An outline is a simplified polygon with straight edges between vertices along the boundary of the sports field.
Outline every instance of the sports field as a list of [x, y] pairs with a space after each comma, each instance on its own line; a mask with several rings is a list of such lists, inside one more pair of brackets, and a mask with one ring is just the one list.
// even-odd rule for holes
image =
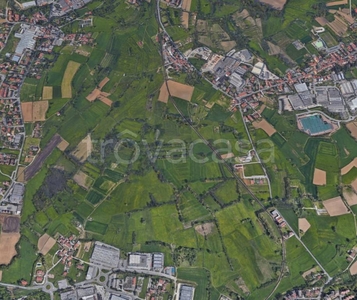
[[68, 63], [62, 79], [61, 88], [62, 98], [71, 98], [72, 96], [72, 80], [80, 66], [80, 63], [72, 61], [69, 61]]

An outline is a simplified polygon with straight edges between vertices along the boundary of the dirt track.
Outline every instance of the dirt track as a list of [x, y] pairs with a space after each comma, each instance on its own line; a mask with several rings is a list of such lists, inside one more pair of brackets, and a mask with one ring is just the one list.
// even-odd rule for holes
[[61, 136], [57, 134], [55, 134], [51, 139], [43, 150], [41, 150], [29, 167], [25, 169], [25, 180], [27, 181], [30, 179], [38, 172], [46, 158], [51, 154], [53, 150], [62, 140]]

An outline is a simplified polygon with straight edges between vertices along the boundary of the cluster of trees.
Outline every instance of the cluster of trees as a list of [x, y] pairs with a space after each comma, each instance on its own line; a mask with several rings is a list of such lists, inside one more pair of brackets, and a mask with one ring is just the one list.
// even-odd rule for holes
[[48, 202], [48, 201], [61, 192], [67, 190], [69, 193], [70, 189], [67, 185], [67, 180], [71, 177], [64, 171], [60, 170], [56, 168], [51, 168], [48, 173], [43, 183], [34, 196], [33, 202], [37, 210], [41, 210]]
[[187, 261], [191, 267], [195, 263], [197, 256], [197, 252], [198, 250], [194, 248], [189, 248], [180, 246], [180, 247], [175, 248], [173, 255], [173, 258], [175, 266], [180, 266], [183, 262]]

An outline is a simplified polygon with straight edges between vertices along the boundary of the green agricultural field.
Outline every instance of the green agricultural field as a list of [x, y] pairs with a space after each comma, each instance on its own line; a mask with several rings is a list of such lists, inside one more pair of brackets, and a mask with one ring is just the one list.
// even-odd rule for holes
[[185, 222], [202, 221], [211, 217], [211, 216], [207, 210], [203, 205], [199, 203], [198, 199], [195, 198], [193, 194], [187, 192], [185, 193], [184, 193], [180, 196], [179, 205], [178, 205], [183, 217], [183, 221]]
[[36, 258], [36, 250], [32, 244], [24, 237], [22, 237], [19, 242], [19, 246], [21, 250], [21, 256], [15, 259], [9, 267], [5, 269], [3, 268], [2, 280], [10, 283], [17, 284], [17, 280], [23, 279], [28, 280], [26, 281], [31, 282], [32, 277], [33, 265]]
[[[311, 225], [310, 229], [305, 233], [302, 239], [316, 257], [318, 257], [319, 261], [329, 273], [332, 276], [347, 267], [348, 263], [345, 256], [346, 251], [354, 245], [353, 239], [356, 234], [355, 227], [350, 225], [353, 224], [353, 216], [350, 214], [336, 217], [324, 216], [317, 216], [315, 212], [312, 211], [307, 218]], [[337, 248], [336, 245], [340, 245]]]
[[123, 178], [123, 174], [110, 169], [105, 169], [104, 174], [110, 178], [111, 180], [116, 182]]
[[240, 273], [247, 287], [252, 291], [259, 287], [264, 282], [273, 279], [275, 275], [268, 261], [276, 261], [281, 258], [274, 252], [279, 249], [279, 245], [270, 240], [263, 232], [261, 227], [257, 225], [254, 211], [258, 208], [247, 201], [243, 201], [230, 207], [217, 212], [217, 217], [219, 226], [228, 255], [235, 270], [240, 270]]
[[336, 146], [337, 146], [340, 159], [341, 168], [342, 167], [343, 167], [353, 160], [357, 155], [357, 149], [356, 145], [357, 145], [356, 141], [352, 138], [349, 132], [345, 126], [342, 126], [342, 128], [332, 135], [332, 139], [336, 142]]
[[343, 183], [348, 185], [352, 183], [352, 181], [354, 181], [357, 177], [357, 169], [356, 167], [352, 167], [352, 169], [346, 174], [342, 176], [342, 181]]
[[201, 194], [206, 192], [216, 185], [219, 182], [213, 182], [215, 181], [209, 182], [196, 181], [189, 184], [189, 185], [196, 193]]
[[94, 182], [93, 187], [94, 188], [104, 194], [105, 194], [115, 186], [115, 183], [107, 178], [103, 177], [100, 177]]
[[340, 172], [339, 161], [337, 154], [336, 146], [334, 144], [325, 142], [320, 142], [318, 149], [318, 152], [316, 158], [315, 164], [315, 168], [317, 168], [326, 171], [326, 185], [324, 186], [318, 187], [318, 195], [320, 199], [325, 200], [337, 196], [338, 194], [337, 186], [339, 182], [339, 176]]
[[330, 32], [327, 31], [323, 32], [320, 36], [325, 42], [326, 44], [329, 48], [332, 47], [336, 46], [338, 43], [335, 39]]
[[[178, 214], [176, 210], [175, 205], [171, 204], [164, 205], [141, 211], [130, 213], [130, 219], [127, 215], [121, 214], [120, 210], [104, 202], [95, 212], [92, 216], [93, 220], [104, 223], [110, 222], [106, 233], [103, 238], [104, 241], [121, 247], [127, 251], [132, 251], [134, 245], [144, 244], [148, 241], [161, 241], [167, 243], [175, 243], [175, 245], [195, 248], [197, 246], [194, 229], [184, 229], [182, 224], [179, 220]], [[164, 226], [160, 225], [167, 224]]]
[[90, 205], [84, 202], [80, 204], [76, 210], [76, 211], [81, 217], [85, 219], [86, 218], [90, 215], [93, 210], [93, 207]]
[[208, 284], [210, 278], [210, 274], [205, 269], [197, 268], [194, 269], [190, 268], [179, 268], [178, 271], [178, 278], [192, 283], [196, 286], [194, 300], [203, 300], [208, 299], [208, 292], [206, 288]]
[[48, 222], [49, 221], [45, 213], [41, 211], [42, 212], [38, 212], [35, 217], [36, 222], [42, 227], [44, 227]]
[[248, 164], [244, 165], [244, 175], [248, 177], [251, 176], [264, 175], [264, 172], [260, 164], [258, 163], [254, 163], [252, 164]]
[[284, 277], [281, 282], [276, 292], [283, 293], [287, 290], [292, 286], [300, 286], [305, 284], [305, 281], [301, 274], [304, 272], [310, 270], [314, 267], [316, 267], [316, 262], [312, 258], [306, 251], [300, 243], [295, 237], [291, 237], [290, 239], [286, 241], [286, 250], [287, 264], [289, 268], [289, 272], [288, 276]]
[[165, 177], [171, 182], [178, 186], [182, 185], [185, 180], [190, 181], [196, 181], [202, 179], [209, 179], [220, 178], [222, 175], [219, 166], [216, 162], [211, 161], [203, 164], [194, 162], [189, 158], [185, 163], [173, 164], [166, 160], [159, 160], [157, 163], [159, 167], [162, 171]]
[[20, 94], [20, 98], [22, 102], [32, 101], [36, 100], [36, 85], [34, 84], [26, 83], [26, 80], [22, 86]]
[[53, 207], [54, 206], [51, 206], [45, 211], [48, 218], [52, 220], [56, 219], [58, 217], [58, 213], [56, 211]]
[[216, 195], [219, 202], [224, 205], [239, 200], [238, 184], [237, 184], [236, 180], [228, 180], [215, 191], [214, 192], [215, 196]]
[[89, 190], [91, 191], [87, 194], [86, 199], [91, 203], [94, 205], [100, 202], [104, 197], [102, 194], [94, 190]]
[[85, 229], [86, 230], [92, 232], [98, 233], [99, 234], [104, 235], [107, 229], [108, 225], [106, 224], [101, 223], [93, 221], [89, 221], [91, 222], [87, 222]]
[[166, 183], [161, 183], [155, 175], [153, 171], [152, 171], [141, 177], [135, 176], [129, 177], [129, 182], [120, 184], [112, 193], [112, 198], [117, 200], [116, 204], [112, 203], [116, 206], [123, 212], [141, 208], [145, 207], [151, 203], [154, 204], [153, 205], [170, 201], [172, 196], [173, 191], [171, 186]]

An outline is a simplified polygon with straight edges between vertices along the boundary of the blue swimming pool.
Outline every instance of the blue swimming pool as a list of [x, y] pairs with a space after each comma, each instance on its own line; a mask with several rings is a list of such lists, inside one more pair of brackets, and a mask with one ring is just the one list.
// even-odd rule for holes
[[316, 114], [318, 115], [311, 115], [300, 119], [304, 131], [309, 132], [309, 134], [313, 135], [327, 131], [331, 130], [333, 128], [332, 124], [325, 122], [320, 115]]

